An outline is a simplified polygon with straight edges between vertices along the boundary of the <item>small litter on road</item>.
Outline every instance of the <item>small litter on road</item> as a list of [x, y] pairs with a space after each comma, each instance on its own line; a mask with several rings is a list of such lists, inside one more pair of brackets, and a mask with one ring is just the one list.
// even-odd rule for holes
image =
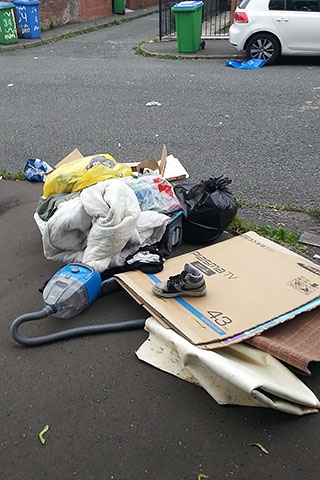
[[258, 443], [252, 443], [247, 446], [255, 446], [259, 448], [263, 453], [268, 454], [270, 453], [268, 451], [262, 444]]
[[42, 160], [36, 158], [32, 158], [27, 160], [26, 164], [23, 171], [25, 178], [30, 181], [37, 182], [44, 182], [45, 180], [45, 176], [49, 173], [53, 171], [53, 168], [46, 162]]
[[43, 429], [40, 431], [38, 436], [41, 443], [43, 446], [46, 442], [46, 439], [44, 438], [44, 434], [48, 432], [49, 430], [49, 425], [45, 425]]
[[151, 102], [147, 102], [146, 105], [146, 106], [150, 107], [155, 106], [161, 106], [161, 103], [157, 101], [149, 101]]

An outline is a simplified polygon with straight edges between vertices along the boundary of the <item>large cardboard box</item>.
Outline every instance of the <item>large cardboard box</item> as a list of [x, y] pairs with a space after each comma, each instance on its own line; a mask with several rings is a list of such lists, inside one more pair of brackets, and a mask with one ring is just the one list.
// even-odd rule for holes
[[80, 159], [84, 157], [83, 156], [80, 151], [76, 148], [69, 154], [55, 165], [55, 168], [59, 168], [58, 167], [63, 165]]
[[153, 157], [147, 160], [138, 163], [127, 163], [131, 168], [133, 172], [137, 172], [139, 174], [143, 174], [145, 169], [156, 172], [169, 182], [189, 178], [189, 174], [177, 158], [172, 155], [167, 155], [167, 150], [165, 145], [163, 145], [162, 153], [161, 157], [159, 161]]
[[[246, 339], [291, 318], [304, 311], [314, 308], [320, 304], [320, 267], [302, 256], [288, 254], [285, 248], [279, 249], [277, 245], [252, 232], [167, 260], [163, 271], [156, 275], [147, 275], [141, 272], [128, 272], [117, 275], [117, 280], [143, 307], [163, 324], [172, 328], [195, 345], [210, 349], [217, 348]], [[178, 297], [170, 299], [159, 298], [152, 293], [152, 285], [182, 271], [186, 263], [190, 263], [203, 272], [207, 286], [207, 294], [202, 297]]]
[[[163, 145], [162, 154], [159, 162], [155, 157], [139, 162], [126, 163], [126, 165], [130, 166], [133, 173], [142, 174], [146, 168], [150, 172], [154, 171], [168, 181], [180, 180], [189, 178], [189, 174], [177, 158], [172, 155], [167, 155], [167, 150], [165, 145]], [[62, 165], [81, 159], [83, 156], [78, 149], [74, 149], [72, 152], [56, 164], [55, 169]]]

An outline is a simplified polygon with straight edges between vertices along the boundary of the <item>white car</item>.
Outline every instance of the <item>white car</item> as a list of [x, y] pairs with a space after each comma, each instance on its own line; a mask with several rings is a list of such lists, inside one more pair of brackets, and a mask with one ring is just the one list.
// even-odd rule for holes
[[320, 0], [240, 0], [234, 14], [234, 21], [229, 30], [229, 42], [239, 51], [245, 51], [248, 59], [257, 58], [266, 60], [269, 65], [273, 64], [281, 55], [300, 56], [305, 55], [313, 56], [320, 55]]

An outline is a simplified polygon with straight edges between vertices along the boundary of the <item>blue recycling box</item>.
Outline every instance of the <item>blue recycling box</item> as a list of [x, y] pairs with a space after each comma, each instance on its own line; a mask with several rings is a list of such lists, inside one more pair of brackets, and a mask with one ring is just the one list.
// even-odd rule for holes
[[200, 50], [202, 25], [202, 17], [203, 1], [195, 0], [189, 0], [175, 4], [172, 8], [175, 18], [177, 35], [178, 51], [181, 53], [191, 53]]
[[23, 39], [24, 38], [29, 38], [31, 39], [40, 38], [41, 31], [40, 26], [39, 10], [39, 6], [40, 2], [37, 0], [12, 0], [12, 2], [15, 6], [16, 15], [18, 23], [18, 29]]

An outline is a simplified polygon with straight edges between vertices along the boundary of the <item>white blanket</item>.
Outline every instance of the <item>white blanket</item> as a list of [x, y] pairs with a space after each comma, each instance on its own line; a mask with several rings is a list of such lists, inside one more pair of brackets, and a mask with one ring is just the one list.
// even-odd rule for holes
[[133, 190], [120, 180], [112, 179], [98, 183], [83, 190], [79, 197], [64, 202], [59, 205], [57, 210], [45, 224], [42, 221], [40, 230], [42, 234], [43, 250], [46, 258], [64, 263], [81, 262], [89, 265], [100, 272], [112, 267], [124, 265], [127, 256], [134, 253], [141, 247], [154, 244], [162, 238], [169, 220], [169, 216], [152, 211], [141, 212], [139, 203]]

